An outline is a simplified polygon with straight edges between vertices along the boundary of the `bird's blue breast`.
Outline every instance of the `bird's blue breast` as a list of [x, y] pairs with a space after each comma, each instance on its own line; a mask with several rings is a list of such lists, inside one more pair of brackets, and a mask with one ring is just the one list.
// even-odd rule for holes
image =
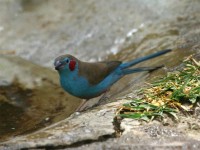
[[89, 85], [88, 81], [83, 77], [77, 76], [79, 75], [75, 72], [73, 72], [69, 74], [61, 73], [60, 77], [60, 81], [61, 85], [62, 86], [64, 90], [73, 95], [81, 98], [84, 97], [86, 91], [87, 93], [89, 86]]
[[74, 71], [69, 74], [62, 72], [60, 74], [60, 79], [61, 85], [65, 91], [66, 91], [72, 95], [73, 95], [80, 98], [88, 99], [96, 97], [100, 95], [106, 91], [111, 85], [121, 78], [121, 77], [118, 72], [119, 72], [119, 69], [117, 69], [110, 74], [104, 79], [99, 83], [95, 85], [91, 85], [85, 77], [81, 76], [78, 74], [78, 70]]

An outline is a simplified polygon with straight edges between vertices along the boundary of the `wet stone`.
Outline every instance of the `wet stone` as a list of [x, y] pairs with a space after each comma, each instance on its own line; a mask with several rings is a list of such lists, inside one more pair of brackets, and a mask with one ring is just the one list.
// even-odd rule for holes
[[18, 57], [12, 56], [8, 56], [0, 55], [0, 70], [5, 70], [0, 72], [0, 123], [0, 135], [1, 133], [0, 141], [3, 141], [13, 136], [30, 133], [44, 127], [63, 119], [70, 115], [76, 108], [81, 101], [67, 94], [61, 89], [59, 84], [58, 79], [56, 72], [52, 70], [47, 68], [41, 67]]

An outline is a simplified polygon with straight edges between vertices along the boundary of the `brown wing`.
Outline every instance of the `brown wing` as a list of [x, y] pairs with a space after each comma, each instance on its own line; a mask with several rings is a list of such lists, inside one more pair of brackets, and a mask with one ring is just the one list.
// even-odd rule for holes
[[121, 63], [120, 61], [116, 61], [100, 62], [95, 63], [81, 62], [79, 60], [79, 75], [84, 77], [88, 79], [90, 84], [93, 85], [100, 83], [105, 77], [109, 75], [112, 71], [118, 67]]

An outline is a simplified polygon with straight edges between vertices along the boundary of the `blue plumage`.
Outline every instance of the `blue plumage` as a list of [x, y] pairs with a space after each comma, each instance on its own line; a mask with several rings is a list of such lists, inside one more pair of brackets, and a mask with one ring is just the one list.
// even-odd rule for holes
[[73, 95], [80, 98], [88, 99], [96, 97], [102, 94], [121, 78], [126, 75], [129, 74], [144, 71], [151, 71], [159, 68], [162, 66], [154, 67], [147, 67], [133, 68], [129, 68], [139, 63], [159, 56], [169, 52], [172, 50], [168, 49], [167, 49], [136, 59], [129, 62], [121, 63], [123, 62], [117, 61], [101, 62], [93, 63], [83, 62], [74, 57], [70, 55], [62, 55], [55, 59], [55, 69], [59, 71], [58, 72], [60, 76], [60, 81], [61, 85], [64, 89], [66, 91], [72, 95]]

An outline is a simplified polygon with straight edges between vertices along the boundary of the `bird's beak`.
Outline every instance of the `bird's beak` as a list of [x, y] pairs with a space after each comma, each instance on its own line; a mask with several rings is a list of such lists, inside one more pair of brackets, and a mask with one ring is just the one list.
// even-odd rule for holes
[[63, 67], [63, 65], [59, 60], [54, 62], [55, 70], [59, 70], [62, 65]]

